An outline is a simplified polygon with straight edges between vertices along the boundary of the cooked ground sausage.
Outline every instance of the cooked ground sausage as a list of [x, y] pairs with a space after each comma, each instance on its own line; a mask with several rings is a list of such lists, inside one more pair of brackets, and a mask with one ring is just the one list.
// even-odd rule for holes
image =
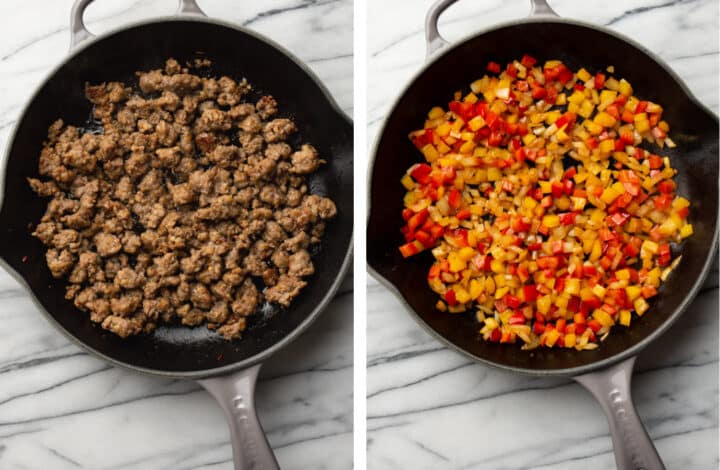
[[[315, 271], [307, 248], [320, 240], [325, 220], [333, 217], [337, 210], [332, 200], [308, 193], [305, 175], [315, 172], [324, 162], [310, 143], [294, 149], [285, 141], [298, 129], [292, 120], [278, 116], [278, 103], [269, 94], [254, 102], [247, 101], [250, 84], [227, 77], [204, 78], [170, 58], [162, 69], [138, 73], [137, 89], [118, 82], [86, 85], [86, 98], [94, 104], [92, 118], [102, 125], [99, 134], [57, 121], [49, 128], [48, 139], [41, 152], [38, 170], [43, 179], [29, 178], [29, 185], [39, 196], [50, 198], [46, 211], [32, 234], [47, 246], [46, 260], [53, 277], [67, 279], [66, 297], [90, 315], [90, 320], [123, 338], [153, 331], [158, 323], [177, 323], [194, 326], [204, 323], [228, 339], [238, 338], [246, 327], [246, 319], [265, 301], [288, 307]], [[195, 67], [209, 67], [208, 61], [196, 61]]]

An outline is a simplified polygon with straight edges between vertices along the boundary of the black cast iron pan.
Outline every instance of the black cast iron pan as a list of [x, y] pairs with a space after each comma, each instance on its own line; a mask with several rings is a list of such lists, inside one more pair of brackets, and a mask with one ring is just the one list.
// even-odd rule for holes
[[[153, 375], [197, 380], [216, 397], [228, 415], [232, 437], [234, 460], [237, 469], [277, 468], [277, 463], [256, 417], [253, 396], [255, 381], [261, 362], [298, 336], [319, 314], [331, 300], [349, 265], [352, 241], [353, 197], [352, 125], [314, 74], [282, 47], [258, 35], [231, 24], [207, 18], [192, 0], [181, 0], [177, 16], [137, 23], [94, 38], [84, 27], [81, 16], [91, 0], [77, 0], [71, 18], [72, 41], [70, 54], [43, 82], [26, 107], [7, 146], [0, 213], [0, 264], [11, 272], [31, 293], [34, 300], [53, 325], [92, 354], [119, 366]], [[288, 309], [267, 308], [252, 318], [242, 340], [229, 342], [204, 328], [160, 327], [153, 334], [122, 340], [93, 324], [64, 297], [64, 284], [53, 279], [44, 261], [44, 247], [29, 234], [42, 215], [47, 202], [32, 194], [25, 179], [37, 175], [38, 157], [49, 126], [58, 117], [80, 126], [90, 117], [91, 107], [84, 97], [84, 82], [98, 83], [112, 80], [133, 81], [135, 71], [161, 68], [169, 56], [182, 61], [197, 57], [197, 52], [213, 61], [212, 74], [246, 78], [261, 93], [271, 93], [280, 104], [281, 114], [295, 118], [303, 141], [312, 142], [328, 162], [311, 180], [312, 191], [332, 197], [338, 208], [338, 215], [328, 226], [323, 243], [313, 259], [317, 271], [307, 287]]]
[[[367, 232], [367, 256], [371, 273], [396, 294], [421, 325], [449, 346], [483, 363], [517, 373], [573, 377], [591, 391], [606, 411], [610, 425], [618, 469], [627, 470], [664, 468], [634, 409], [630, 395], [630, 378], [635, 356], [647, 345], [667, 330], [689, 304], [699, 289], [713, 261], [717, 241], [718, 189], [718, 119], [695, 99], [675, 73], [658, 58], [638, 44], [607, 29], [557, 17], [544, 0], [532, 0], [533, 13], [528, 19], [496, 26], [451, 46], [440, 37], [437, 28], [438, 15], [457, 0], [441, 0], [433, 6], [427, 17], [428, 62], [400, 96], [388, 117], [378, 139], [370, 171], [370, 209]], [[396, 247], [404, 242], [399, 230], [404, 189], [398, 182], [408, 167], [420, 160], [418, 153], [407, 137], [408, 132], [422, 125], [424, 115], [431, 106], [448, 101], [453, 92], [481, 76], [489, 59], [503, 63], [522, 57], [525, 52], [541, 60], [560, 59], [574, 69], [602, 70], [613, 64], [617, 75], [629, 79], [638, 95], [662, 104], [677, 148], [664, 150], [678, 170], [679, 193], [691, 199], [691, 221], [696, 232], [683, 246], [681, 263], [660, 290], [660, 294], [647, 313], [628, 329], [617, 329], [594, 351], [539, 349], [529, 352], [512, 345], [506, 346], [477, 340], [478, 325], [473, 315], [441, 315], [435, 309], [436, 295], [427, 287], [426, 274], [433, 255], [426, 253], [404, 260]]]

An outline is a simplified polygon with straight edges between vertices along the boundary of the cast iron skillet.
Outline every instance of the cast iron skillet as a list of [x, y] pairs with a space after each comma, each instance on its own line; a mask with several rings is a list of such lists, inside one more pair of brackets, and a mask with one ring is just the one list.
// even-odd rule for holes
[[[630, 395], [630, 377], [635, 357], [642, 349], [668, 329], [693, 299], [711, 265], [717, 238], [718, 190], [718, 122], [716, 117], [693, 97], [674, 72], [658, 58], [638, 44], [607, 29], [557, 17], [544, 0], [532, 0], [532, 16], [524, 20], [498, 25], [450, 47], [439, 35], [437, 25], [438, 16], [457, 0], [442, 0], [434, 4], [427, 17], [428, 64], [410, 83], [394, 105], [377, 142], [370, 171], [370, 210], [367, 233], [367, 255], [370, 272], [398, 297], [423, 327], [449, 346], [482, 363], [517, 373], [573, 377], [596, 396], [608, 416], [618, 469], [661, 469], [663, 465], [634, 409]], [[628, 329], [617, 328], [595, 351], [537, 349], [531, 352], [522, 351], [516, 346], [505, 346], [478, 340], [478, 327], [473, 315], [439, 315], [435, 309], [436, 295], [427, 286], [426, 275], [432, 256], [426, 253], [404, 260], [396, 247], [404, 242], [399, 231], [404, 190], [398, 182], [408, 167], [420, 160], [419, 155], [407, 137], [408, 132], [422, 125], [423, 117], [431, 106], [448, 101], [455, 90], [468, 84], [482, 75], [489, 59], [502, 63], [521, 57], [525, 52], [541, 60], [560, 59], [576, 70], [581, 66], [595, 71], [614, 64], [617, 75], [628, 79], [638, 94], [663, 105], [677, 148], [662, 152], [671, 156], [678, 173], [679, 192], [691, 200], [691, 220], [696, 233], [684, 244], [682, 262], [660, 290], [660, 294], [647, 313]]]
[[[314, 320], [333, 297], [349, 264], [352, 243], [353, 181], [352, 125], [314, 74], [296, 58], [280, 46], [254, 33], [231, 24], [206, 18], [193, 0], [180, 0], [178, 15], [135, 24], [93, 38], [83, 25], [82, 14], [92, 0], [77, 0], [73, 8], [71, 53], [40, 86], [21, 115], [8, 147], [0, 213], [0, 264], [7, 269], [29, 290], [40, 309], [54, 326], [92, 354], [119, 366], [153, 375], [197, 380], [215, 396], [227, 414], [231, 430], [235, 467], [239, 469], [278, 468], [256, 415], [253, 397], [255, 381], [262, 361], [297, 337]], [[110, 80], [133, 81], [135, 71], [161, 68], [169, 56], [182, 61], [196, 57], [197, 51], [213, 61], [213, 74], [247, 78], [261, 92], [272, 93], [280, 104], [281, 114], [293, 117], [298, 124], [302, 140], [312, 142], [328, 162], [311, 181], [312, 191], [330, 196], [338, 207], [338, 217], [327, 225], [327, 232], [319, 251], [312, 257], [317, 271], [308, 286], [287, 310], [267, 308], [251, 319], [249, 327], [241, 340], [229, 342], [204, 328], [160, 327], [153, 334], [122, 340], [94, 325], [64, 297], [64, 284], [53, 279], [44, 261], [44, 248], [31, 234], [31, 224], [40, 221], [47, 201], [37, 197], [29, 188], [26, 177], [37, 176], [38, 157], [49, 125], [60, 116], [68, 123], [83, 124], [92, 111], [84, 95], [84, 82], [97, 83]]]

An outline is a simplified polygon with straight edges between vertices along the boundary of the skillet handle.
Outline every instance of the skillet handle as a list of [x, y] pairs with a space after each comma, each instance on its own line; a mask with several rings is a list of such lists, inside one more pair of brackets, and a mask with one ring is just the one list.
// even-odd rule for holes
[[614, 450], [617, 470], [664, 470], [665, 467], [638, 415], [632, 401], [630, 383], [635, 357], [631, 357], [616, 365], [604, 370], [575, 377], [573, 378], [589, 391], [599, 402], [608, 419]]
[[71, 52], [81, 43], [95, 36], [86, 29], [83, 19], [84, 12], [93, 0], [76, 0], [71, 9], [70, 28], [71, 39], [70, 44], [70, 50]]
[[[449, 44], [440, 34], [438, 28], [438, 23], [440, 15], [448, 8], [458, 0], [437, 0], [431, 7], [426, 16], [425, 25], [426, 49], [426, 62], [440, 49]], [[530, 16], [559, 16], [549, 5], [546, 0], [530, 0], [531, 6]]]
[[235, 470], [278, 470], [280, 469], [257, 416], [254, 399], [255, 385], [261, 365], [257, 365], [250, 368], [226, 376], [204, 379], [198, 381], [218, 402], [225, 413], [230, 429], [234, 466]]
[[[73, 5], [71, 10], [70, 27], [70, 34], [71, 34], [70, 49], [71, 53], [80, 44], [85, 41], [94, 37], [85, 26], [83, 19], [84, 13], [87, 8], [94, 0], [76, 0]], [[176, 12], [177, 15], [188, 15], [207, 16], [200, 8], [195, 0], [178, 0], [178, 8]]]

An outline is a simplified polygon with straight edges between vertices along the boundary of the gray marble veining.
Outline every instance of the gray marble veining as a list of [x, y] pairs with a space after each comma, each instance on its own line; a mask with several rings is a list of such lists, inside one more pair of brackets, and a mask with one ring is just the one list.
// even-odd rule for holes
[[[7, 273], [0, 271], [0, 469], [173, 469], [232, 469], [228, 432], [221, 410], [209, 395], [192, 382], [156, 379], [114, 368], [84, 353], [49, 325], [16, 282]], [[352, 467], [352, 277], [348, 277], [334, 301], [320, 318], [300, 339], [265, 363], [257, 389], [258, 413], [283, 469], [335, 469]], [[208, 15], [247, 26], [287, 47], [318, 74], [346, 113], [352, 114], [352, 0], [239, 2], [231, 0], [198, 1]], [[5, 147], [10, 130], [34, 88], [65, 55], [69, 44], [68, 20], [72, 0], [6, 0], [0, 3], [0, 146]], [[98, 0], [89, 8], [86, 19], [90, 31], [103, 31], [146, 18], [174, 14], [175, 0]]]
[[[518, 376], [485, 367], [447, 349], [422, 330], [386, 289], [370, 278], [368, 284], [368, 388], [368, 468], [375, 470], [398, 469], [516, 469], [555, 470], [615, 468], [606, 419], [590, 395], [574, 383], [559, 379]], [[716, 274], [679, 323], [640, 356], [633, 381], [634, 401], [668, 469], [718, 469], [718, 292]], [[550, 5], [562, 16], [605, 25], [629, 36], [664, 58], [702, 102], [718, 113], [718, 3], [712, 0], [668, 1], [641, 0], [606, 2], [551, 0]], [[423, 64], [425, 49], [423, 30], [424, 16], [432, 0], [400, 0], [392, 2], [369, 0], [368, 51], [368, 143], [371, 148], [394, 99]], [[460, 1], [442, 16], [440, 30], [451, 42], [498, 23], [528, 15], [530, 2], [523, 0]]]

